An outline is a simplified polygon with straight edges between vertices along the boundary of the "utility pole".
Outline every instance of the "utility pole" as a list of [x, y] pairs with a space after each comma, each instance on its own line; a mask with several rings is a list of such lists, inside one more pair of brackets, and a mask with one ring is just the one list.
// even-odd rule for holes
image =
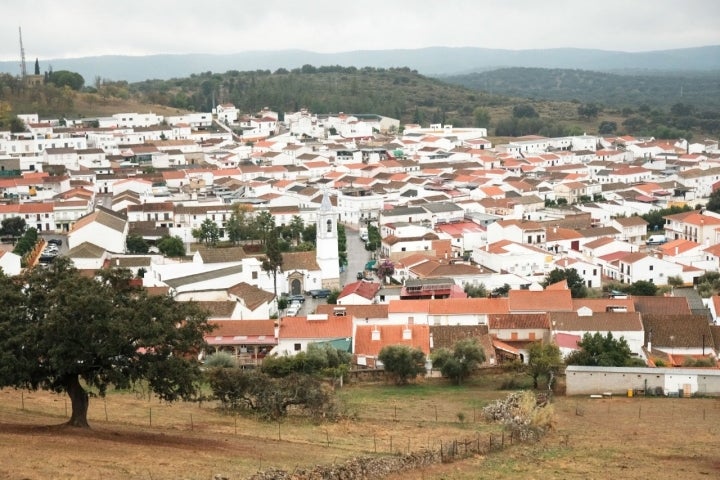
[[20, 66], [21, 68], [21, 76], [24, 80], [27, 74], [26, 69], [26, 64], [25, 53], [23, 45], [22, 36], [22, 31], [20, 26], [19, 28], [19, 40], [20, 44], [21, 62]]

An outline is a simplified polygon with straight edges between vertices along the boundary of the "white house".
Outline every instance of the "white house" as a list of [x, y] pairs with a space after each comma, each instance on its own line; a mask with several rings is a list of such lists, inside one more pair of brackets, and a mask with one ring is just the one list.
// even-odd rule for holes
[[629, 253], [619, 258], [618, 262], [619, 276], [618, 280], [622, 283], [633, 283], [640, 280], [645, 281], [650, 281], [657, 285], [668, 285], [668, 277], [674, 277], [679, 276], [683, 279], [683, 267], [681, 265], [648, 255], [645, 253], [637, 252], [635, 253]]
[[91, 243], [109, 252], [116, 253], [124, 253], [126, 246], [126, 239], [128, 231], [128, 222], [125, 216], [99, 206], [95, 211], [81, 218], [73, 225], [72, 229], [68, 234], [68, 247], [72, 249], [86, 242]]
[[597, 332], [604, 336], [610, 333], [617, 339], [621, 337], [626, 340], [633, 355], [642, 359], [646, 358], [643, 351], [645, 333], [640, 312], [627, 312], [619, 311], [593, 312], [589, 307], [582, 307], [576, 312], [548, 312], [553, 335], [561, 333], [582, 337], [586, 333], [593, 334]]
[[0, 269], [5, 275], [10, 276], [15, 276], [21, 274], [21, 257], [18, 255], [11, 252], [7, 251], [0, 250]]
[[278, 341], [278, 346], [271, 351], [272, 354], [283, 355], [294, 355], [302, 351], [307, 351], [308, 344], [343, 339], [351, 339], [353, 334], [353, 321], [351, 316], [329, 316], [325, 314], [310, 314], [305, 317], [284, 317], [279, 320]]

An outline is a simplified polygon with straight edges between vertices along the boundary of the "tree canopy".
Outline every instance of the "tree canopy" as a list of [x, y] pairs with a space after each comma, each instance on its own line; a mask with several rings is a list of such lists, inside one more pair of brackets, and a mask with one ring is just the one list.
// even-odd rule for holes
[[24, 232], [26, 228], [26, 222], [22, 217], [17, 216], [3, 219], [0, 225], [0, 235], [13, 237], [16, 238], [21, 236]]
[[399, 385], [407, 384], [409, 380], [414, 379], [416, 376], [425, 372], [425, 355], [419, 348], [415, 348], [405, 345], [387, 345], [381, 349], [378, 356], [378, 360], [383, 363], [384, 369], [395, 381]]
[[60, 257], [48, 267], [32, 269], [22, 277], [10, 278], [0, 273], [0, 367], [0, 385], [68, 393], [73, 409], [68, 425], [88, 428], [87, 413], [90, 395], [104, 396], [109, 387], [130, 388], [142, 382], [161, 399], [167, 401], [192, 398], [196, 392], [201, 372], [195, 355], [204, 345], [204, 334], [210, 331], [205, 311], [193, 302], [177, 302], [168, 296], [149, 296], [143, 288], [134, 285], [130, 271], [125, 269], [102, 270], [97, 278], [83, 277], [67, 258]]
[[720, 210], [720, 188], [712, 192], [710, 196], [706, 205], [707, 210], [718, 213]]
[[565, 280], [573, 298], [583, 298], [587, 296], [587, 288], [584, 280], [574, 268], [566, 269], [556, 268], [550, 272], [549, 272], [542, 284], [543, 287], [560, 282]]
[[149, 245], [141, 235], [137, 234], [129, 234], [126, 239], [126, 248], [128, 253], [137, 254], [147, 254], [149, 250]]
[[615, 367], [632, 366], [642, 362], [633, 358], [627, 341], [622, 337], [615, 339], [610, 331], [604, 336], [598, 332], [593, 333], [595, 334], [585, 333], [582, 339], [578, 344], [580, 349], [570, 354], [566, 362], [569, 365], [600, 366], [611, 366]]
[[[541, 376], [546, 376], [551, 377], [562, 365], [562, 358], [558, 346], [552, 343], [534, 342], [529, 346], [528, 357], [527, 373], [533, 380], [533, 384], [534, 388], [538, 388], [538, 381]], [[550, 378], [547, 382], [550, 383]]]
[[184, 256], [186, 252], [184, 244], [181, 238], [177, 236], [170, 236], [166, 235], [160, 239], [157, 245], [158, 250], [164, 255], [168, 257], [177, 257]]
[[48, 82], [60, 87], [68, 86], [70, 88], [77, 91], [81, 90], [84, 84], [84, 78], [78, 73], [65, 70], [60, 70], [49, 73], [48, 78]]
[[455, 343], [452, 350], [445, 348], [441, 348], [433, 352], [432, 359], [433, 368], [439, 368], [443, 376], [450, 378], [457, 385], [461, 384], [486, 358], [483, 350], [476, 338], [466, 338]]

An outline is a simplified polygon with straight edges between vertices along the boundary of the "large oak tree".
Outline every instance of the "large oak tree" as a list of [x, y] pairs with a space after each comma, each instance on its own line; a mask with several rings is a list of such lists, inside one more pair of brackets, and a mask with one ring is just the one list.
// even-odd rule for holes
[[124, 269], [103, 270], [94, 278], [83, 275], [65, 258], [60, 257], [47, 268], [34, 268], [23, 276], [11, 278], [0, 274], [0, 385], [68, 393], [73, 409], [68, 425], [88, 428], [87, 414], [90, 394], [104, 396], [109, 387], [130, 388], [143, 381], [163, 401], [194, 398], [201, 373], [196, 353], [204, 346], [204, 334], [210, 331], [205, 311], [194, 303], [174, 301], [170, 296], [149, 296], [142, 287], [134, 286], [131, 273]]

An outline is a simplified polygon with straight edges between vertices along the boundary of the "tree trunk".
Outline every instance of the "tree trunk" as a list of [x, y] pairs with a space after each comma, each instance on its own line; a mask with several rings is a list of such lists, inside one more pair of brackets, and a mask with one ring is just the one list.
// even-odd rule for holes
[[87, 419], [87, 414], [89, 403], [89, 398], [88, 394], [80, 384], [78, 376], [74, 376], [67, 382], [66, 389], [71, 400], [72, 408], [72, 412], [71, 417], [67, 423], [70, 426], [82, 428], [90, 428]]

